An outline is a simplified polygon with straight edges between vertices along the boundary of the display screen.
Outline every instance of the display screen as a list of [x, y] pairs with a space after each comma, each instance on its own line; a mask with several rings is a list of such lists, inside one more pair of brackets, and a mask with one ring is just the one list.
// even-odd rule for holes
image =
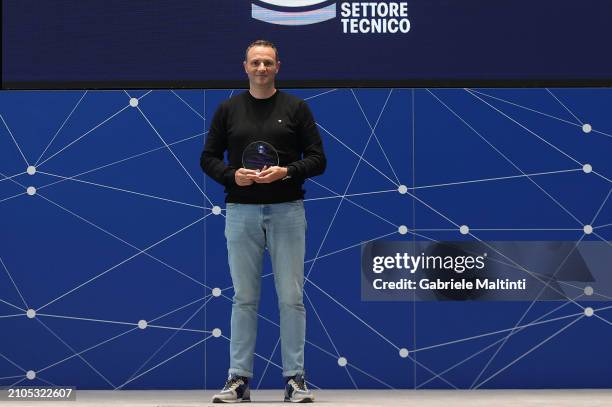
[[64, 0], [52, 1], [26, 0], [4, 0], [2, 4], [2, 88], [64, 88], [207, 87], [211, 88], [236, 87], [247, 82], [242, 64], [246, 47], [256, 39], [268, 39], [277, 45], [281, 62], [278, 78], [281, 85], [297, 87], [386, 86], [553, 86], [604, 86], [612, 84], [612, 54], [606, 50], [612, 35], [612, 3], [608, 0], [425, 0], [391, 1], [253, 0]]

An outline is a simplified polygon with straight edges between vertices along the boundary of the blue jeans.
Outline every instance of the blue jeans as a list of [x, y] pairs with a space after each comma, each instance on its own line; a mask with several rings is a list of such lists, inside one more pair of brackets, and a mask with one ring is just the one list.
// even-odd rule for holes
[[258, 319], [257, 315], [259, 303], [264, 250], [268, 249], [273, 267], [274, 279], [280, 313], [280, 332], [283, 373], [285, 377], [304, 373], [305, 311], [303, 300], [304, 266], [306, 221], [303, 200], [274, 204], [243, 204], [227, 203], [226, 208], [225, 236], [227, 240], [228, 259], [234, 290], [231, 321], [230, 362], [229, 373], [249, 377], [253, 377], [253, 368]]

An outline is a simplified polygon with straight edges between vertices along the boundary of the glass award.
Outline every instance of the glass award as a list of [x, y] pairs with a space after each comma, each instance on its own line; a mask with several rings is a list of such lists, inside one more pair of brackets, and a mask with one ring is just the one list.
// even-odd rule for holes
[[279, 164], [279, 159], [278, 154], [274, 147], [268, 143], [263, 141], [255, 141], [248, 145], [243, 152], [242, 159], [243, 168], [260, 171], [265, 167], [278, 166]]

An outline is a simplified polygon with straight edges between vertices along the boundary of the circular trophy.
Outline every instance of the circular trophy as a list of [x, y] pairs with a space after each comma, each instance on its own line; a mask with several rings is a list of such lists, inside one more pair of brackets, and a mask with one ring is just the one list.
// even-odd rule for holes
[[255, 141], [248, 145], [243, 152], [242, 159], [243, 168], [261, 171], [264, 167], [279, 166], [279, 159], [278, 154], [274, 147], [268, 143], [263, 141]]

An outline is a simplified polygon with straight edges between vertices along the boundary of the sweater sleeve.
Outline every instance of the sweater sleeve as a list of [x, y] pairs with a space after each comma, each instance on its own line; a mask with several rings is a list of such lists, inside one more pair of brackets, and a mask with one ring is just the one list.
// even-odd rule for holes
[[296, 113], [296, 119], [298, 123], [298, 135], [300, 146], [302, 153], [302, 159], [291, 163], [287, 165], [289, 176], [304, 179], [322, 174], [325, 170], [327, 161], [324, 153], [323, 146], [319, 131], [312, 114], [309, 108], [305, 102], [301, 100]]
[[211, 123], [203, 151], [201, 155], [200, 162], [201, 167], [205, 173], [217, 182], [227, 187], [235, 184], [234, 174], [236, 169], [226, 164], [224, 160], [224, 154], [227, 148], [226, 116], [227, 112], [224, 103], [217, 110]]

